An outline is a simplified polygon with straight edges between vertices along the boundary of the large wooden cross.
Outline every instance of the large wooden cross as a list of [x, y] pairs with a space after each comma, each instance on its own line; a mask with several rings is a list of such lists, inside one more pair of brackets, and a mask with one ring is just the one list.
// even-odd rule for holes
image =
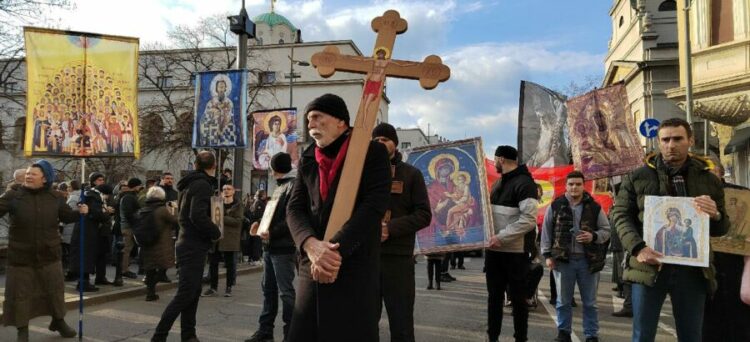
[[378, 112], [386, 76], [419, 80], [422, 87], [429, 90], [435, 88], [439, 82], [446, 81], [450, 75], [450, 69], [442, 63], [441, 57], [430, 55], [422, 62], [401, 61], [390, 59], [397, 34], [407, 31], [407, 21], [401, 18], [396, 10], [388, 10], [381, 16], [374, 19], [371, 24], [372, 29], [378, 33], [372, 57], [342, 55], [336, 46], [327, 46], [324, 50], [313, 55], [311, 61], [322, 77], [330, 77], [337, 71], [366, 74], [362, 97], [354, 124], [346, 157], [324, 239], [329, 241], [351, 217], [360, 183], [366, 155]]

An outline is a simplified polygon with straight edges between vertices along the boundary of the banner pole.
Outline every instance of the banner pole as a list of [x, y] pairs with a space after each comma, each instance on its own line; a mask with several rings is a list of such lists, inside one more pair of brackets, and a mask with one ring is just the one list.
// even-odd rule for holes
[[[80, 213], [79, 228], [79, 251], [80, 249], [79, 258], [79, 311], [78, 334], [78, 340], [83, 341], [83, 323], [84, 303], [83, 299], [84, 285], [84, 256], [85, 224], [84, 215]], [[81, 190], [79, 198], [79, 204], [84, 202], [85, 174], [86, 161], [83, 157], [81, 160]]]

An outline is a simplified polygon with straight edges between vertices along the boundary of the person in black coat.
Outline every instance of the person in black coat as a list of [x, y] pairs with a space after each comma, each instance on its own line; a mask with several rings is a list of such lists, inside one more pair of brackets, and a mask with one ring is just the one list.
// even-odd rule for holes
[[89, 275], [95, 272], [95, 267], [97, 260], [98, 248], [108, 248], [108, 246], [99, 246], [100, 226], [109, 222], [109, 216], [104, 212], [102, 195], [95, 187], [104, 184], [105, 178], [103, 174], [98, 172], [93, 172], [89, 177], [91, 189], [84, 192], [84, 198], [83, 203], [87, 205], [89, 209], [89, 214], [85, 216], [84, 221], [83, 233], [84, 244], [83, 267], [81, 271], [81, 229], [80, 222], [76, 222], [71, 240], [71, 263], [70, 267], [71, 273], [78, 275], [80, 278], [80, 272], [83, 272], [83, 283], [79, 282], [77, 289], [83, 288], [84, 292], [94, 292], [100, 290], [90, 283]]
[[152, 337], [152, 341], [166, 341], [168, 333], [177, 317], [181, 316], [181, 341], [198, 341], [196, 334], [196, 314], [201, 292], [201, 281], [208, 252], [214, 241], [218, 240], [221, 234], [218, 227], [211, 219], [211, 197], [214, 193], [217, 181], [214, 176], [216, 172], [216, 157], [210, 151], [202, 151], [197, 154], [195, 164], [195, 170], [182, 178], [178, 184], [179, 195], [178, 199], [180, 232], [176, 247], [177, 264], [180, 270], [178, 290], [174, 297], [164, 311]]
[[422, 173], [414, 167], [403, 162], [401, 153], [397, 150], [398, 140], [396, 129], [388, 123], [382, 123], [375, 127], [372, 133], [373, 140], [384, 145], [389, 153], [393, 179], [391, 189], [389, 211], [382, 223], [381, 242], [381, 293], [388, 315], [391, 341], [414, 341], [413, 315], [415, 296], [415, 288], [413, 255], [416, 233], [429, 225], [432, 217], [429, 198]]
[[350, 139], [349, 114], [343, 99], [335, 95], [327, 94], [312, 101], [305, 110], [311, 137], [316, 141], [302, 153], [298, 174], [287, 207], [287, 222], [296, 245], [302, 254], [299, 275], [298, 289], [292, 321], [288, 338], [288, 342], [317, 341], [378, 341], [379, 304], [380, 300], [379, 277], [381, 221], [389, 204], [391, 179], [387, 149], [383, 145], [370, 141], [356, 200], [351, 217], [329, 243], [323, 240], [339, 182]]

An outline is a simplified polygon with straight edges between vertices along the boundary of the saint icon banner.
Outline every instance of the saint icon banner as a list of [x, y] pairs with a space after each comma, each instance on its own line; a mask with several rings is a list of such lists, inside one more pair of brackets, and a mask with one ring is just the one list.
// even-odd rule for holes
[[247, 105], [247, 70], [226, 70], [197, 73], [195, 80], [195, 105], [192, 148], [230, 148], [245, 147], [247, 143], [247, 120], [245, 116]]
[[277, 109], [252, 112], [252, 119], [254, 120], [253, 165], [254, 169], [261, 170], [268, 170], [271, 158], [276, 154], [280, 152], [284, 152], [290, 154], [292, 161], [292, 168], [296, 169], [298, 163], [299, 157], [297, 146], [298, 139], [297, 126], [297, 112], [296, 108], [291, 108], [287, 109]]
[[688, 197], [646, 196], [644, 204], [643, 232], [646, 245], [663, 254], [662, 263], [704, 267], [709, 267], [709, 219], [708, 215], [697, 211], [693, 204], [693, 198]]
[[139, 41], [134, 38], [26, 27], [24, 31], [27, 75], [27, 110], [24, 149], [25, 156], [81, 157], [139, 157], [140, 151], [138, 128], [137, 81]]

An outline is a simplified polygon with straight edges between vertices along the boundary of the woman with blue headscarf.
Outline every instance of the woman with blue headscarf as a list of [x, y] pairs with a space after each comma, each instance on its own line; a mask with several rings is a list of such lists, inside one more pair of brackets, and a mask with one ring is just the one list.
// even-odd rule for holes
[[53, 317], [48, 329], [58, 332], [62, 337], [74, 337], [77, 332], [65, 323], [64, 291], [63, 272], [61, 261], [61, 238], [58, 227], [60, 222], [67, 223], [76, 221], [80, 214], [88, 214], [87, 205], [80, 205], [77, 211], [68, 207], [64, 194], [51, 189], [55, 176], [54, 170], [50, 163], [44, 160], [39, 160], [26, 169], [24, 183], [13, 186], [0, 196], [0, 217], [9, 214], [10, 222], [8, 252], [8, 261], [3, 309], [3, 322], [5, 326], [16, 326], [18, 330], [18, 341], [28, 341], [28, 321], [35, 317], [48, 315]]

